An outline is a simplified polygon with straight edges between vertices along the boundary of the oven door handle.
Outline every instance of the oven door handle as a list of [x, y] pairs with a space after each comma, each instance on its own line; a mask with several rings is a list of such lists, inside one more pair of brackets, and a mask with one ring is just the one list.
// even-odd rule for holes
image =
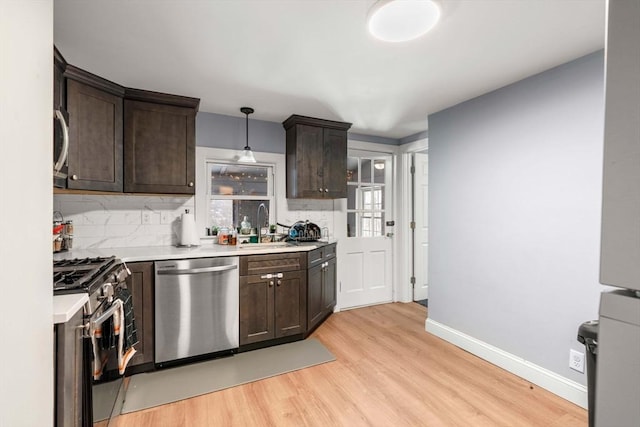
[[217, 272], [233, 270], [239, 267], [236, 265], [227, 265], [223, 266], [207, 267], [202, 268], [184, 269], [174, 269], [158, 270], [157, 273], [159, 275], [170, 275], [193, 274], [198, 274], [212, 272]]
[[91, 325], [94, 329], [102, 324], [106, 320], [113, 315], [116, 311], [120, 309], [123, 304], [122, 300], [117, 299], [113, 301], [113, 302], [109, 308], [108, 308], [98, 316], [95, 318], [93, 318], [96, 313], [92, 316]]

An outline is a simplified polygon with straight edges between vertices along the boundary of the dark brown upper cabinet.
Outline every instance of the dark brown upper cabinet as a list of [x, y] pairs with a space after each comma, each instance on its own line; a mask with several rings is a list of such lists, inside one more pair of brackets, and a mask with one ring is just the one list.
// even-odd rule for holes
[[62, 108], [66, 110], [66, 88], [64, 78], [64, 72], [67, 65], [66, 61], [54, 45], [54, 75], [53, 104], [54, 110]]
[[346, 176], [347, 164], [347, 131], [351, 127], [351, 123], [332, 121], [296, 115], [292, 115], [282, 123], [286, 131], [286, 162], [287, 176], [286, 180], [287, 198], [316, 199], [334, 199], [347, 197], [347, 180]]
[[124, 88], [114, 83], [89, 73], [71, 65], [67, 65], [64, 74], [66, 82], [66, 100], [69, 117], [69, 140], [67, 188], [74, 189], [122, 192], [123, 186], [123, 136], [122, 121]]
[[[195, 194], [195, 118], [199, 104], [199, 99], [123, 87], [67, 63], [54, 46], [54, 110], [60, 110], [68, 124], [69, 136], [69, 146], [66, 164], [54, 178], [54, 186], [78, 190], [136, 193]], [[54, 163], [62, 151], [61, 138], [56, 138], [54, 121]]]
[[124, 105], [124, 192], [184, 194], [195, 194], [195, 120], [199, 99], [132, 89], [126, 89]]

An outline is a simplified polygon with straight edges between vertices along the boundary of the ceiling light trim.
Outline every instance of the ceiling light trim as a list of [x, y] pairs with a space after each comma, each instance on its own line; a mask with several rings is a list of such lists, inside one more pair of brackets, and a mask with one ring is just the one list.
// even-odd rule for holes
[[441, 12], [440, 8], [436, 2], [432, 0], [378, 0], [369, 11], [367, 19], [367, 26], [371, 35], [380, 40], [394, 43], [410, 41], [418, 38], [430, 31], [436, 25], [440, 18]]

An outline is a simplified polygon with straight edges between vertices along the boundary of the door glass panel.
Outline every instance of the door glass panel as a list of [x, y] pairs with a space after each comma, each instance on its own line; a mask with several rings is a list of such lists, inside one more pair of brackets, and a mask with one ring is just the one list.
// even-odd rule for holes
[[347, 216], [347, 236], [350, 237], [356, 237], [356, 214], [354, 213], [348, 213]]
[[356, 209], [356, 193], [358, 189], [358, 187], [354, 185], [348, 185], [347, 188], [347, 209]]
[[347, 182], [357, 182], [358, 180], [358, 166], [359, 162], [358, 161], [359, 159], [355, 157], [348, 157], [347, 160]]
[[374, 160], [374, 183], [380, 183], [384, 184], [385, 182], [385, 160], [384, 160], [376, 159], [378, 160]]
[[371, 175], [372, 161], [369, 159], [361, 159], [361, 177], [360, 181], [364, 183], [368, 183], [372, 182], [371, 179]]

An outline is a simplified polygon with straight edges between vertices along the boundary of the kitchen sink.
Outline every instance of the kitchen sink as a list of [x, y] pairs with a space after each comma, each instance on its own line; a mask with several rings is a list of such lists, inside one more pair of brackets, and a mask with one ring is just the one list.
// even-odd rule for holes
[[238, 247], [240, 249], [249, 249], [270, 248], [279, 248], [295, 246], [296, 245], [284, 242], [269, 242], [267, 243], [253, 243], [239, 244]]

